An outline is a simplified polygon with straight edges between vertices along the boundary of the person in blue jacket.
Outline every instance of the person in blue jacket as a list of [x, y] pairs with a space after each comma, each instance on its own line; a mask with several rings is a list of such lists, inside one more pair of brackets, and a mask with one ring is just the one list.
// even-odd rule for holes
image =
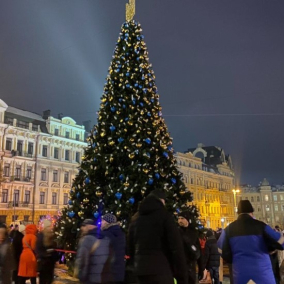
[[126, 243], [126, 237], [120, 226], [120, 224], [117, 220], [116, 216], [110, 213], [106, 213], [102, 218], [102, 225], [101, 223], [102, 234], [109, 238], [110, 240], [111, 249], [113, 254], [113, 258], [111, 264], [112, 284], [120, 284], [124, 283], [125, 271], [125, 265]]
[[238, 205], [238, 218], [228, 226], [223, 231], [218, 241], [218, 246], [222, 253], [222, 258], [227, 262], [232, 264], [233, 274], [233, 280], [234, 284], [246, 284], [251, 280], [258, 284], [275, 284], [275, 280], [272, 269], [269, 253], [276, 249], [283, 250], [284, 237], [279, 233], [275, 231], [265, 223], [253, 218], [253, 212], [254, 210], [251, 204], [248, 200], [241, 200]]

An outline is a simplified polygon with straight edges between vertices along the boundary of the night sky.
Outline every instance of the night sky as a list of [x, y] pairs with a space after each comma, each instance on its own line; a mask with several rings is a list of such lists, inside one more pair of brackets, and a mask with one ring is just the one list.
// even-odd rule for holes
[[[154, 69], [164, 117], [174, 140], [175, 150], [183, 152], [201, 142], [207, 146], [219, 146], [232, 157], [237, 176], [237, 183], [248, 183], [256, 185], [265, 177], [272, 183], [277, 184], [284, 182], [284, 133], [283, 129], [284, 113], [284, 1], [236, 0], [238, 1], [218, 0], [136, 0], [136, 14], [135, 19], [141, 23], [149, 53], [149, 57]], [[9, 105], [39, 113], [49, 108], [55, 117], [60, 113], [73, 118], [80, 124], [85, 120], [91, 120], [95, 123], [101, 96], [112, 54], [121, 26], [125, 19], [125, 0], [0, 0], [0, 97]]]

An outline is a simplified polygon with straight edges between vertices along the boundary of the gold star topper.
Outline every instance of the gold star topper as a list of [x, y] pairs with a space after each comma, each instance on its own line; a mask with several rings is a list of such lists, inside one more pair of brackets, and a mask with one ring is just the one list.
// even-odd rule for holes
[[126, 21], [131, 21], [133, 18], [135, 14], [135, 0], [129, 0], [129, 3], [126, 3]]

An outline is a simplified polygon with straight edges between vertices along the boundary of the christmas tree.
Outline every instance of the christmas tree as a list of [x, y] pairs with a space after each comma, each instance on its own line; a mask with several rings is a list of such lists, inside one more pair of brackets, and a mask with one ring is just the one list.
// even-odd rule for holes
[[74, 180], [68, 205], [63, 211], [57, 225], [58, 229], [57, 233], [60, 243], [64, 243], [66, 250], [74, 249], [80, 225], [85, 218], [94, 218], [99, 220], [101, 215], [110, 212], [116, 215], [121, 222], [123, 228], [127, 229], [131, 217], [137, 210], [139, 202], [153, 190], [158, 189], [164, 190], [167, 195], [167, 209], [176, 214], [182, 210], [190, 209], [197, 218], [198, 214], [195, 207], [191, 207], [187, 204], [192, 201], [192, 195], [183, 183], [182, 175], [177, 168], [173, 150], [172, 141], [163, 118], [159, 101], [158, 89], [155, 84], [155, 76], [148, 58], [148, 54], [140, 24], [132, 20], [124, 23], [115, 48], [101, 101], [97, 123], [87, 138], [88, 145], [83, 156], [78, 175]]

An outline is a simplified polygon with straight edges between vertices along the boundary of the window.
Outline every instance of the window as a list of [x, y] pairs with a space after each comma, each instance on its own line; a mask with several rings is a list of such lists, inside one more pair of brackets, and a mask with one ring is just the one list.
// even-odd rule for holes
[[284, 211], [284, 205], [282, 205], [282, 211]]
[[65, 137], [68, 138], [70, 137], [70, 133], [67, 131], [66, 130]]
[[8, 189], [3, 189], [2, 192], [2, 203], [7, 203], [8, 201]]
[[69, 152], [69, 150], [65, 150], [65, 160], [68, 161], [69, 161], [70, 150]]
[[280, 196], [280, 200], [283, 201], [284, 199], [282, 193]]
[[41, 169], [41, 179], [42, 181], [46, 181], [46, 169], [44, 168], [45, 169]]
[[33, 155], [33, 143], [29, 142], [28, 145], [28, 155]]
[[54, 158], [57, 159], [58, 159], [59, 155], [59, 149], [58, 148], [54, 148]]
[[43, 145], [42, 150], [42, 155], [43, 157], [47, 157], [47, 146], [45, 145]]
[[63, 204], [66, 205], [67, 205], [68, 201], [68, 193], [64, 193], [63, 200]]
[[31, 216], [27, 215], [24, 215], [24, 222], [29, 222], [29, 217]]
[[279, 223], [279, 216], [277, 216], [275, 218], [277, 223], [278, 221]]
[[261, 213], [261, 207], [259, 206], [257, 208], [259, 213], [260, 211]]
[[80, 138], [79, 134], [76, 134], [76, 139], [78, 142]]
[[21, 166], [16, 166], [16, 168], [15, 179], [20, 180], [21, 174]]
[[18, 219], [18, 215], [12, 215], [12, 222], [16, 221]]
[[270, 206], [269, 205], [265, 205], [265, 207], [266, 211], [270, 211]]
[[7, 138], [6, 141], [6, 148], [5, 149], [9, 151], [13, 150], [12, 149], [12, 139], [11, 138]]
[[13, 202], [13, 206], [18, 207], [19, 205], [19, 190], [14, 190]]
[[254, 202], [254, 197], [252, 195], [251, 199], [251, 202]]
[[269, 199], [268, 195], [265, 195], [264, 198], [265, 201], [269, 201]]
[[80, 163], [80, 152], [76, 152], [76, 162]]
[[55, 205], [57, 204], [57, 194], [58, 193], [54, 192], [52, 194], [52, 204]]
[[53, 182], [58, 182], [58, 172], [59, 171], [55, 170], [53, 172]]
[[69, 183], [69, 172], [65, 172], [64, 175], [64, 183]]
[[5, 164], [4, 167], [4, 173], [3, 173], [5, 177], [9, 177], [10, 175], [10, 164]]
[[27, 172], [26, 177], [29, 179], [31, 179], [32, 173], [32, 167], [28, 166], [27, 168]]
[[273, 195], [273, 200], [276, 201], [277, 201], [277, 195]]
[[25, 194], [24, 201], [27, 205], [28, 204], [30, 203], [30, 191], [29, 190], [25, 190]]
[[5, 215], [0, 215], [0, 222], [6, 224], [6, 220], [7, 216]]
[[278, 205], [275, 205], [275, 211], [278, 211]]
[[23, 152], [23, 141], [22, 140], [18, 140], [17, 143], [17, 147], [18, 155], [21, 156], [22, 156]]
[[40, 192], [40, 202], [38, 203], [42, 204], [45, 204], [45, 192]]
[[56, 128], [54, 133], [57, 137], [59, 134], [59, 129]]
[[257, 202], [260, 202], [260, 198], [261, 197], [257, 196]]

